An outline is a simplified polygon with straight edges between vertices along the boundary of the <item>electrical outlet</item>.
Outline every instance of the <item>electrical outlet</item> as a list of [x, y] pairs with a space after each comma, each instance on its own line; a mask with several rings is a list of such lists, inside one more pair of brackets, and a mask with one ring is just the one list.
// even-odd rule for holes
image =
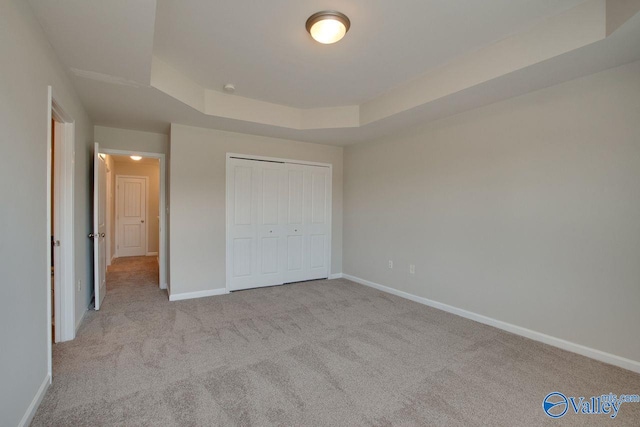
[[77, 281], [77, 292], [81, 292], [82, 285], [82, 281], [83, 280], [79, 279]]
[[389, 269], [393, 269], [393, 261], [391, 260], [389, 260], [388, 267]]
[[409, 272], [411, 275], [415, 275], [415, 265], [411, 264], [409, 267]]

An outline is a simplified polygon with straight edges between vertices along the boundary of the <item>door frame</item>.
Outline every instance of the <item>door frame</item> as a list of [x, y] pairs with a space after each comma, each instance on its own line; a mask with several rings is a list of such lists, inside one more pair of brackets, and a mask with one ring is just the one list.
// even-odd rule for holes
[[328, 198], [328, 209], [329, 213], [328, 220], [329, 224], [328, 243], [328, 248], [329, 252], [327, 261], [328, 277], [331, 277], [332, 245], [333, 224], [332, 220], [333, 184], [333, 165], [329, 163], [316, 162], [272, 157], [233, 153], [226, 152], [225, 165], [225, 271], [225, 289], [227, 293], [233, 292], [230, 286], [231, 262], [231, 258], [228, 249], [228, 245], [230, 233], [230, 194], [228, 185], [230, 181], [230, 172], [229, 163], [232, 158], [236, 159], [260, 161], [274, 162], [323, 167], [329, 168], [329, 188], [332, 196]]
[[[46, 243], [47, 251], [46, 276], [48, 372], [51, 380], [52, 370], [52, 344], [54, 337], [56, 342], [73, 340], [76, 334], [75, 315], [75, 296], [74, 281], [75, 268], [74, 253], [74, 167], [75, 145], [75, 122], [58, 101], [53, 87], [48, 85], [47, 132], [47, 150]], [[51, 215], [52, 207], [57, 210], [52, 220], [56, 221], [55, 227], [59, 232], [55, 239], [60, 241], [58, 264], [54, 266], [54, 274], [60, 279], [56, 281], [59, 286], [55, 291], [55, 296], [56, 336], [52, 337], [51, 319], [52, 315], [51, 286], [51, 259], [52, 254], [51, 237], [53, 232]], [[55, 143], [55, 147], [52, 147], [52, 137], [54, 133], [59, 136]], [[57, 198], [53, 200], [51, 176]], [[52, 119], [57, 123], [52, 126]]]
[[119, 205], [119, 193], [120, 191], [119, 180], [128, 178], [143, 179], [145, 183], [145, 232], [144, 253], [146, 254], [141, 256], [148, 256], [149, 236], [149, 215], [148, 211], [149, 201], [149, 180], [147, 176], [127, 175], [122, 175], [116, 174], [115, 177], [116, 186], [115, 193], [115, 212], [116, 216], [115, 223], [115, 238], [116, 250], [115, 254], [116, 258], [121, 257], [119, 253]]
[[107, 205], [106, 213], [106, 217], [105, 226], [107, 238], [106, 241], [106, 267], [109, 267], [111, 264], [113, 259], [111, 255], [111, 230], [113, 226], [112, 221], [114, 220], [111, 216], [111, 201], [114, 197], [113, 193], [113, 189], [111, 183], [111, 179], [113, 175], [113, 171], [109, 168], [109, 164], [105, 160], [106, 174], [106, 207]]
[[159, 159], [160, 163], [159, 204], [159, 214], [160, 218], [159, 225], [159, 253], [158, 257], [159, 265], [159, 288], [169, 290], [170, 286], [167, 273], [167, 218], [168, 208], [166, 205], [166, 156], [162, 153], [157, 153], [134, 151], [104, 148], [101, 144], [100, 149], [100, 153], [115, 156], [125, 156], [138, 155], [143, 157]]

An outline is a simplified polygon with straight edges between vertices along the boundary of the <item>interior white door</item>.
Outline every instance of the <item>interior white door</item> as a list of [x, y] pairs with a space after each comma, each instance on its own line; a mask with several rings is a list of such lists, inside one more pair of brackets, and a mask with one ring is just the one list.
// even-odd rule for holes
[[99, 310], [106, 295], [106, 194], [106, 166], [105, 159], [99, 155], [99, 144], [95, 142], [94, 161], [94, 199], [93, 203], [94, 213], [94, 223], [93, 232], [91, 236], [94, 240], [94, 283], [95, 309]]
[[228, 195], [228, 231], [227, 246], [230, 289], [236, 290], [283, 284], [282, 268], [284, 255], [283, 224], [284, 216], [285, 181], [283, 173], [284, 165], [280, 163], [261, 162], [239, 159], [230, 159], [227, 171]]
[[117, 251], [118, 257], [138, 256], [142, 256], [146, 255], [146, 182], [145, 177], [128, 177], [118, 176], [117, 181], [116, 190], [118, 203], [116, 220], [118, 236], [117, 243]]

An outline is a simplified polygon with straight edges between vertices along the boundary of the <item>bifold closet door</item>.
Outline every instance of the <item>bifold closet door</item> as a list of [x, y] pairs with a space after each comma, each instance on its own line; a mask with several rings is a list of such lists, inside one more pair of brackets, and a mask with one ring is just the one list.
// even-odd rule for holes
[[329, 276], [330, 243], [331, 168], [287, 163], [229, 158], [227, 164], [227, 252], [228, 285], [230, 290], [236, 290], [276, 285], [293, 282], [325, 278]]
[[227, 175], [229, 190], [229, 206], [227, 254], [230, 258], [229, 287], [234, 290], [276, 285], [284, 283], [284, 232], [286, 185], [284, 170], [285, 165], [280, 163], [264, 162], [236, 159], [230, 159]]
[[285, 283], [327, 278], [329, 274], [328, 263], [330, 252], [329, 238], [330, 234], [330, 169], [325, 167], [291, 164], [286, 164], [287, 179], [286, 239], [286, 263], [284, 275]]

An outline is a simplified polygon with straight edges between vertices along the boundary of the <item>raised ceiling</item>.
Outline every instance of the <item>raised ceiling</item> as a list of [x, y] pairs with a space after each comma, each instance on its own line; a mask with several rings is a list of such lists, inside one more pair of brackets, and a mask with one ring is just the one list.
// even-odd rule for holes
[[[556, 15], [583, 2], [585, 0], [442, 0], [438, 1], [410, 0], [393, 1], [385, 0], [315, 1], [278, 0], [260, 1], [158, 0], [153, 53], [202, 87], [222, 92], [224, 83], [235, 82], [237, 95], [298, 108], [334, 107], [360, 104], [457, 57], [531, 27], [542, 20]], [[322, 45], [313, 41], [304, 27], [307, 18], [315, 12], [327, 9], [339, 10], [351, 18], [352, 24], [347, 37], [335, 45]]]
[[[265, 2], [193, 0], [109, 0], [29, 0], [63, 65], [68, 69], [84, 105], [96, 124], [165, 133], [172, 122], [269, 136], [340, 145], [369, 140], [407, 126], [439, 118], [618, 65], [640, 59], [640, 0], [404, 0], [396, 3], [383, 0], [314, 1], [272, 0]], [[312, 41], [304, 27], [307, 16], [322, 9], [338, 9], [349, 16], [353, 24], [346, 38], [334, 45], [321, 45]], [[237, 89], [234, 95], [223, 94], [222, 85], [233, 82]]]

